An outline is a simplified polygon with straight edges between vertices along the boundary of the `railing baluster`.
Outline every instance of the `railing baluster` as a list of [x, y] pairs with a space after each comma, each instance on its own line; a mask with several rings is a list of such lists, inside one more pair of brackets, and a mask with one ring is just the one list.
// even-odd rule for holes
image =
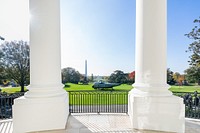
[[98, 114], [100, 110], [99, 107], [99, 93], [96, 93], [97, 97], [97, 112]]
[[69, 91], [69, 97], [70, 109], [70, 113], [102, 113], [100, 112], [107, 113], [127, 113], [128, 109], [127, 111], [128, 105], [127, 107], [128, 101], [128, 91]]
[[0, 93], [0, 119], [8, 119], [12, 118], [12, 106], [14, 102], [13, 102], [15, 98], [17, 98], [24, 95], [24, 93], [10, 94], [4, 93]]

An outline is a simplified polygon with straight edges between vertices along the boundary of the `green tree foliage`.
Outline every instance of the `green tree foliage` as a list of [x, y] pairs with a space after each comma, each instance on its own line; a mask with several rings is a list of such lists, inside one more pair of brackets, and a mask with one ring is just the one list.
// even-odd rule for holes
[[94, 75], [92, 73], [91, 76], [88, 76], [88, 81], [90, 82], [94, 82]]
[[177, 83], [181, 75], [179, 72], [175, 72], [173, 75], [174, 80], [175, 80]]
[[13, 41], [9, 42], [4, 42], [0, 47], [0, 60], [1, 68], [6, 76], [6, 78], [15, 80], [21, 87], [21, 92], [24, 92], [24, 88], [25, 84], [29, 84], [30, 78], [30, 49], [28, 44], [26, 43], [28, 42], [20, 41]]
[[189, 68], [185, 70], [186, 76], [186, 80], [190, 83], [198, 83], [199, 86], [200, 84], [200, 67], [196, 67], [193, 66], [189, 67]]
[[80, 82], [81, 74], [73, 68], [69, 67], [65, 68], [63, 68], [62, 71], [62, 83], [73, 83], [78, 84], [79, 80]]
[[[4, 68], [2, 64], [0, 64], [0, 84], [3, 84], [3, 82], [6, 78], [7, 80], [6, 74]], [[0, 55], [0, 57], [1, 57], [1, 56]]]
[[195, 25], [191, 32], [190, 32], [187, 34], [184, 35], [186, 36], [193, 41], [191, 42], [193, 43], [189, 44], [189, 46], [187, 52], [191, 52], [193, 54], [190, 57], [190, 61], [189, 61], [191, 66], [196, 66], [200, 67], [200, 17], [199, 19], [195, 19], [194, 22]]
[[190, 67], [186, 70], [185, 71], [187, 80], [190, 82], [198, 82], [200, 85], [200, 77], [199, 73], [200, 67], [200, 16], [199, 19], [195, 19], [194, 21], [194, 25], [195, 25], [193, 29], [187, 34], [184, 35], [188, 37], [188, 38], [192, 40], [192, 42], [193, 43], [189, 44], [188, 50], [185, 52], [189, 52], [191, 53], [189, 64], [190, 62]]
[[176, 83], [173, 77], [173, 71], [169, 70], [171, 69], [169, 67], [167, 70], [167, 83], [171, 85], [174, 85]]
[[118, 83], [127, 83], [128, 79], [128, 77], [127, 79], [128, 75], [124, 73], [124, 72], [120, 70], [117, 70], [113, 72], [110, 76], [108, 80], [109, 82]]

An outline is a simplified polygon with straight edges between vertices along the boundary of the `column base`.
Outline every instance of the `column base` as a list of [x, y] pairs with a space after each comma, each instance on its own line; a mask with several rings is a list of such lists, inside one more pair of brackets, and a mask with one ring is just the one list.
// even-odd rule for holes
[[13, 111], [13, 133], [23, 133], [35, 131], [53, 130], [58, 129], [65, 129], [65, 127], [69, 113], [68, 94], [69, 93], [65, 93], [65, 94], [58, 97], [40, 98], [31, 98], [21, 97], [14, 100]]
[[172, 95], [170, 96], [139, 96], [138, 94], [134, 94], [134, 91], [130, 91], [129, 94], [128, 109], [128, 113], [130, 117], [132, 126], [133, 128], [145, 130], [155, 130], [160, 131], [173, 132], [184, 133], [185, 131], [185, 106], [182, 99], [178, 97]]

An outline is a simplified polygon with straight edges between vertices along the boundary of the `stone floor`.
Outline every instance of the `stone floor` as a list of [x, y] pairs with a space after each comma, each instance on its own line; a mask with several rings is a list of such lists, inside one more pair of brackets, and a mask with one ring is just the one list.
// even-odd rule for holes
[[11, 119], [7, 120], [0, 120], [0, 133], [12, 133], [13, 129], [12, 126], [13, 128], [13, 124]]
[[[162, 133], [160, 132], [152, 131], [148, 131], [132, 129], [131, 128], [129, 117], [125, 114], [73, 114], [69, 116], [68, 122], [65, 130], [48, 131], [38, 132], [33, 132], [36, 133]], [[186, 128], [185, 133], [200, 133], [200, 120], [186, 119]], [[3, 120], [5, 121], [0, 121], [0, 133], [12, 133], [12, 120]]]

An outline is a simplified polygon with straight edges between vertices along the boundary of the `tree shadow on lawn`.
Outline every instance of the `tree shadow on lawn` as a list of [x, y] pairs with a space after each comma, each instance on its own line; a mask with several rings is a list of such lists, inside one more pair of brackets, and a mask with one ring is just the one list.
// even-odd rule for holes
[[66, 84], [65, 84], [64, 88], [70, 88], [70, 85]]

